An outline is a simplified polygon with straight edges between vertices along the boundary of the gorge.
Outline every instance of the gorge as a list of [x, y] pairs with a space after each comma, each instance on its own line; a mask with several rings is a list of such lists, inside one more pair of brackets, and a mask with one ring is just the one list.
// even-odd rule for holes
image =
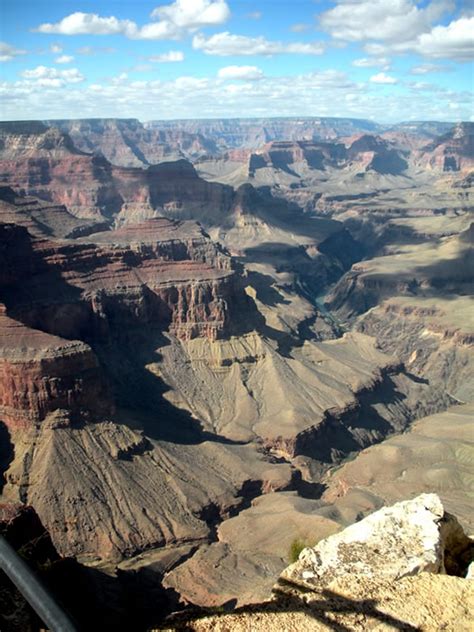
[[[473, 212], [474, 124], [415, 123], [386, 126], [358, 119], [150, 121], [123, 119], [0, 122], [0, 507], [5, 524], [24, 520], [49, 533], [53, 569], [44, 574], [53, 589], [70, 566], [72, 589], [60, 595], [85, 630], [99, 617], [106, 629], [151, 629], [173, 611], [192, 608], [225, 608], [259, 603], [266, 598], [286, 565], [294, 539], [319, 541], [388, 504], [435, 491], [468, 532], [472, 532], [472, 419], [474, 400], [473, 349]], [[87, 585], [91, 612], [82, 612], [73, 595], [75, 585]]]

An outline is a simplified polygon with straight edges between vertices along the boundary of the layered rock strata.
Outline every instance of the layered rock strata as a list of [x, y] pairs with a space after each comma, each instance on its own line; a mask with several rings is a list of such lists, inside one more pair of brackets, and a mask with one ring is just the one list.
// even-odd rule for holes
[[113, 408], [109, 392], [97, 359], [90, 346], [79, 340], [66, 340], [25, 326], [19, 322], [8, 317], [4, 306], [0, 304], [0, 419], [11, 429], [24, 428], [42, 421], [49, 413], [59, 409], [67, 409], [73, 416], [81, 411], [98, 416], [110, 414]]
[[80, 119], [76, 120], [54, 120], [44, 122], [49, 125], [57, 127], [69, 135], [76, 147], [83, 151], [103, 154], [112, 164], [127, 167], [140, 167], [181, 158], [191, 158], [195, 159], [201, 156], [216, 153], [217, 149], [214, 142], [208, 138], [204, 138], [201, 134], [171, 129], [165, 130], [146, 127], [136, 119]]
[[[159, 329], [167, 329], [180, 338], [189, 339], [199, 335], [217, 338], [229, 324], [228, 309], [240, 298], [229, 258], [209, 241], [197, 226], [162, 220], [151, 220], [143, 226], [125, 228], [115, 233], [98, 234], [96, 244], [88, 238], [74, 244], [31, 239], [26, 230], [15, 225], [0, 224], [2, 269], [0, 287], [4, 303], [0, 316], [0, 343], [2, 368], [1, 417], [7, 424], [16, 426], [41, 421], [49, 412], [64, 408], [72, 413], [82, 410], [94, 411], [99, 417], [111, 412], [112, 408], [98, 360], [89, 344], [116, 334], [117, 328], [148, 325]], [[242, 292], [243, 304], [247, 300]]]

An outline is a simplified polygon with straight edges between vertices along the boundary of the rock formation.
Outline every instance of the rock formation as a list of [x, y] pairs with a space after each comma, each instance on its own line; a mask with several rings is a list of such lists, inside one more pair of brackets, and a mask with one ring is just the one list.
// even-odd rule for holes
[[465, 172], [474, 168], [474, 124], [471, 122], [464, 122], [455, 126], [445, 134], [435, 140], [421, 149], [420, 161], [423, 166], [445, 172], [455, 172], [460, 171]]
[[287, 583], [312, 589], [329, 587], [333, 581], [348, 574], [370, 577], [378, 576], [382, 579], [393, 581], [422, 572], [447, 573], [446, 564], [451, 571], [455, 570], [464, 575], [470, 559], [472, 545], [455, 518], [445, 512], [440, 500], [435, 494], [424, 494], [410, 501], [398, 503], [391, 507], [382, 509], [340, 532], [321, 541], [313, 548], [307, 548], [302, 551], [297, 562], [288, 567], [279, 577], [283, 585]]
[[39, 237], [60, 237], [73, 238], [108, 229], [108, 223], [80, 220], [70, 213], [65, 206], [53, 205], [33, 197], [19, 196], [11, 187], [3, 186], [0, 190], [0, 221], [5, 224], [14, 223], [25, 227], [32, 236]]
[[358, 132], [370, 132], [378, 130], [379, 126], [373, 122], [360, 119], [350, 119], [327, 117], [300, 117], [302, 118], [240, 119], [189, 120], [177, 121], [150, 121], [146, 127], [165, 131], [169, 129], [201, 134], [207, 138], [213, 138], [218, 148], [256, 148], [270, 141], [326, 140], [348, 135]]
[[203, 632], [209, 630], [257, 630], [276, 629], [321, 631], [330, 628], [357, 630], [378, 630], [393, 629], [414, 630], [427, 629], [468, 630], [474, 604], [474, 588], [471, 580], [465, 578], [467, 565], [472, 553], [472, 541], [464, 534], [455, 517], [445, 512], [439, 498], [432, 494], [424, 494], [414, 499], [384, 508], [339, 533], [322, 540], [313, 548], [304, 548], [297, 562], [285, 569], [275, 587], [273, 600], [237, 610], [233, 614], [210, 615], [197, 619], [188, 616], [176, 619], [177, 625], [170, 624], [169, 629], [179, 629], [182, 624], [188, 629]]
[[0, 304], [0, 417], [10, 430], [30, 426], [43, 420], [49, 413], [59, 409], [68, 410], [71, 415], [86, 411], [98, 415], [109, 414], [112, 406], [107, 388], [96, 357], [89, 346], [81, 341], [67, 340], [27, 327], [6, 315], [6, 307]]
[[191, 133], [174, 129], [155, 129], [151, 127], [146, 127], [136, 119], [81, 119], [77, 120], [59, 120], [45, 121], [46, 124], [56, 127], [68, 134], [76, 147], [84, 152], [100, 153], [106, 157], [112, 164], [127, 167], [141, 167], [181, 158], [196, 159], [202, 156], [217, 153], [217, 149], [213, 141], [198, 133]]

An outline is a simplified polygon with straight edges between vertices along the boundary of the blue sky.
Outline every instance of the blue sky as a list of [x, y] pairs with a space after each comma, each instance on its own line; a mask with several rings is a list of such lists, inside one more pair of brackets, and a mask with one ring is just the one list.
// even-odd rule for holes
[[370, 118], [383, 122], [406, 120], [473, 120], [474, 11], [472, 1], [448, 0], [291, 0], [257, 0], [250, 2], [235, 0], [180, 0], [159, 3], [151, 1], [3, 0], [0, 6], [0, 116], [3, 120], [93, 117], [134, 117], [144, 120], [158, 119], [261, 116], [344, 116]]

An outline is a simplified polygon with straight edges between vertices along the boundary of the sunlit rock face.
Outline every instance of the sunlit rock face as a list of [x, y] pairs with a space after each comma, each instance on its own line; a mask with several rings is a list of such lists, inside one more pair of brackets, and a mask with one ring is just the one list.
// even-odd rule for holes
[[459, 569], [448, 566], [457, 564], [451, 558], [457, 554], [458, 562], [467, 564], [471, 543], [455, 518], [445, 512], [439, 497], [434, 494], [423, 494], [413, 500], [401, 502], [389, 507], [383, 508], [342, 531], [320, 542], [313, 548], [307, 548], [302, 551], [297, 562], [288, 567], [280, 576], [282, 582], [321, 589], [343, 575], [360, 575], [394, 581], [420, 572], [445, 573], [447, 564], [450, 571]]

